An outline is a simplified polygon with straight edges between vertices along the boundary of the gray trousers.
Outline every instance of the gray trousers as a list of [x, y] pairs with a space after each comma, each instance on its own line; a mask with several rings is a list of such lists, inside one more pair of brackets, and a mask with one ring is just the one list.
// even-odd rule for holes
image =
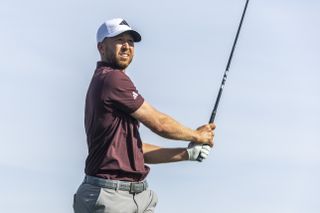
[[103, 188], [86, 183], [82, 183], [74, 196], [73, 207], [75, 213], [153, 213], [158, 200], [157, 201], [157, 196], [154, 192], [150, 190], [146, 190], [140, 193], [131, 194], [127, 191], [123, 191], [111, 189]]

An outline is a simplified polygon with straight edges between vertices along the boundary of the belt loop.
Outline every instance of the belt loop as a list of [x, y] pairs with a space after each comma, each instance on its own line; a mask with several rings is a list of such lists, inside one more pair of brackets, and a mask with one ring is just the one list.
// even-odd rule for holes
[[146, 186], [144, 181], [142, 182], [143, 186], [143, 190], [146, 190]]
[[134, 188], [134, 184], [132, 181], [129, 185], [129, 191], [131, 194], [135, 194], [136, 192], [134, 190], [135, 186]]
[[114, 190], [118, 191], [120, 187], [120, 182], [121, 181], [117, 180], [116, 185], [116, 189]]

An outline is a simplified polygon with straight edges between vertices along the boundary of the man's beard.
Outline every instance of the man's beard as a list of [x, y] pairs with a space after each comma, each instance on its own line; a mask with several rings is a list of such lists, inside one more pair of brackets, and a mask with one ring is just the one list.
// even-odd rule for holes
[[116, 56], [113, 56], [109, 61], [108, 59], [108, 64], [111, 68], [116, 69], [123, 70], [127, 68], [131, 62], [133, 58], [132, 56], [127, 64], [127, 62], [123, 62], [119, 60], [121, 59], [117, 59]]

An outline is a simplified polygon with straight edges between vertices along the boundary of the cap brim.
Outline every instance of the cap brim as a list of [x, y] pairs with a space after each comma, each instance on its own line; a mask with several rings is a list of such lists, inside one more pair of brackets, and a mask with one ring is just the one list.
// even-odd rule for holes
[[126, 32], [130, 33], [130, 34], [133, 38], [134, 42], [140, 42], [141, 40], [141, 36], [137, 31], [130, 29], [127, 30], [119, 31], [113, 34], [107, 35], [109, 36], [104, 37], [104, 39], [101, 39], [103, 40], [99, 42], [102, 42], [105, 38], [111, 38], [119, 35]]
[[109, 36], [110, 37], [114, 37], [127, 32], [130, 33], [130, 34], [133, 38], [134, 42], [140, 42], [141, 40], [141, 35], [136, 31], [131, 29], [127, 29], [127, 30], [120, 31], [113, 35]]
[[137, 31], [131, 30], [127, 30], [129, 31], [123, 31], [125, 32], [129, 32], [132, 36], [134, 40], [134, 42], [140, 42], [141, 40], [141, 36]]

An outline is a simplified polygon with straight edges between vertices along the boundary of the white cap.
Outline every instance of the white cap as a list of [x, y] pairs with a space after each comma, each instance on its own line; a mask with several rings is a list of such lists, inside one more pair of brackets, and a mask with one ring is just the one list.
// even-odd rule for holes
[[102, 42], [105, 38], [109, 37], [113, 37], [118, 35], [124, 32], [130, 32], [133, 37], [135, 43], [141, 41], [141, 36], [138, 32], [133, 30], [125, 20], [121, 18], [116, 18], [114, 19], [108, 20], [103, 23], [99, 28], [96, 35], [97, 43]]

